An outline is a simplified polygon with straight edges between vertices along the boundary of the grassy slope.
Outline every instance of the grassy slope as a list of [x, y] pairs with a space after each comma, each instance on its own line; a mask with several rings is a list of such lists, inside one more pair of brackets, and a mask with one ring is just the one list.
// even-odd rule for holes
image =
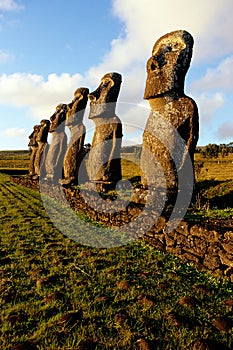
[[207, 274], [196, 271], [190, 264], [182, 264], [177, 258], [159, 252], [142, 242], [135, 242], [131, 245], [113, 249], [97, 249], [81, 246], [65, 237], [53, 227], [43, 207], [38, 193], [11, 183], [6, 175], [0, 175], [0, 228], [1, 232], [0, 271], [0, 292], [2, 311], [0, 326], [0, 349], [10, 350], [12, 345], [26, 341], [33, 343], [41, 350], [80, 349], [100, 349], [135, 349], [135, 341], [141, 337], [150, 343], [152, 349], [192, 349], [194, 341], [201, 338], [209, 339], [219, 349], [233, 349], [232, 329], [233, 321], [232, 311], [233, 287], [229, 282], [214, 278]]
[[24, 150], [26, 151], [0, 151], [0, 169], [28, 169], [29, 165], [29, 159], [30, 155], [28, 151]]
[[233, 179], [233, 153], [231, 153], [226, 157], [222, 158], [221, 156], [217, 158], [203, 158], [199, 153], [195, 154], [195, 162], [197, 163], [204, 162], [204, 165], [201, 171], [199, 178], [201, 180], [210, 180], [223, 181]]

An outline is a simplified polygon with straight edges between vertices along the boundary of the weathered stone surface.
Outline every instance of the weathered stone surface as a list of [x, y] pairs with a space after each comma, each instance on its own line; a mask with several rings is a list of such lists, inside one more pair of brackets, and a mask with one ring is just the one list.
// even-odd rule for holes
[[233, 240], [233, 231], [228, 231], [224, 234], [225, 240], [226, 240], [230, 242], [232, 242]]
[[136, 349], [143, 350], [151, 350], [152, 348], [151, 346], [150, 348], [149, 342], [143, 338], [138, 339], [135, 343]]
[[218, 269], [219, 266], [221, 266], [221, 262], [219, 256], [217, 255], [212, 256], [211, 254], [206, 254], [204, 259], [203, 264], [206, 268], [210, 270], [214, 270]]
[[52, 141], [48, 151], [45, 164], [46, 174], [46, 180], [50, 180], [56, 183], [56, 182], [62, 178], [62, 173], [64, 157], [66, 151], [67, 145], [67, 137], [65, 133], [65, 124], [67, 108], [66, 104], [59, 104], [56, 108], [55, 113], [51, 116], [50, 120], [51, 122], [49, 132], [52, 133]]
[[230, 266], [228, 267], [233, 267], [233, 252], [229, 253], [225, 253], [227, 252], [220, 251], [219, 253], [220, 259], [223, 265]]
[[233, 252], [233, 242], [224, 242], [223, 241], [222, 246], [226, 252], [230, 253], [231, 255]]
[[217, 329], [220, 331], [227, 332], [231, 330], [232, 326], [231, 322], [225, 317], [226, 318], [222, 317], [217, 317], [217, 318], [213, 320], [212, 325]]
[[33, 127], [33, 131], [30, 135], [29, 138], [29, 142], [28, 146], [30, 147], [31, 151], [30, 157], [29, 170], [29, 174], [30, 176], [34, 176], [35, 174], [35, 161], [36, 153], [38, 149], [38, 145], [37, 140], [36, 142], [37, 137], [40, 127], [40, 125], [36, 125]]
[[88, 174], [91, 181], [113, 185], [122, 178], [121, 169], [120, 153], [122, 138], [122, 125], [120, 120], [115, 113], [116, 103], [120, 89], [121, 81], [121, 75], [117, 73], [109, 73], [104, 75], [98, 88], [89, 94], [90, 104], [90, 110], [89, 119], [92, 119], [95, 124], [95, 130], [92, 142], [92, 146], [89, 155], [87, 169], [88, 167]]
[[64, 159], [64, 165], [63, 163], [64, 171], [64, 178], [61, 182], [63, 185], [78, 184], [78, 174], [79, 166], [84, 156], [84, 143], [86, 131], [85, 127], [83, 123], [83, 118], [88, 99], [89, 89], [85, 88], [78, 88], [74, 94], [74, 99], [67, 106], [66, 121], [65, 125], [69, 127], [70, 131], [70, 140]]
[[45, 175], [45, 161], [46, 155], [48, 151], [48, 144], [47, 142], [48, 134], [50, 126], [50, 121], [45, 119], [42, 119], [40, 123], [40, 127], [37, 136], [36, 141], [38, 145], [38, 147], [35, 158], [35, 171], [36, 177], [43, 176]]
[[204, 234], [207, 238], [208, 237], [209, 242], [217, 242], [219, 240], [220, 236], [220, 234], [214, 230], [209, 230], [211, 229], [204, 228], [199, 225], [195, 225], [190, 228], [190, 233], [195, 236], [200, 237], [202, 237]]
[[161, 37], [155, 44], [152, 53], [152, 57], [148, 60], [147, 67], [147, 78], [144, 98], [149, 100], [151, 108], [151, 112], [144, 131], [142, 152], [141, 156], [142, 182], [144, 186], [152, 184], [163, 192], [164, 188], [171, 197], [177, 194], [178, 186], [178, 178], [182, 180], [182, 191], [188, 191], [191, 195], [193, 188], [193, 158], [194, 152], [198, 139], [199, 122], [197, 106], [193, 100], [184, 94], [184, 81], [186, 73], [189, 67], [192, 54], [193, 40], [192, 36], [187, 32], [182, 30], [178, 30], [167, 34]]
[[186, 296], [182, 297], [179, 301], [179, 304], [183, 306], [187, 306], [192, 307], [196, 306], [198, 304], [198, 300], [194, 297], [190, 296]]

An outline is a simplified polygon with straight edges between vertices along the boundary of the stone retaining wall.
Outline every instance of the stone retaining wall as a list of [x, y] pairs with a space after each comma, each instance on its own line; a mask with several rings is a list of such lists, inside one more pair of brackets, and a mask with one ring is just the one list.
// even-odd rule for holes
[[[167, 229], [167, 221], [164, 216], [160, 216], [156, 223], [142, 238], [149, 243], [158, 249], [175, 255], [187, 262], [193, 262], [197, 268], [204, 270], [208, 270], [215, 275], [220, 274], [224, 276], [228, 276], [233, 283], [233, 223], [227, 226], [223, 226], [221, 221], [198, 223], [198, 224], [182, 220], [177, 227], [170, 232]], [[136, 218], [142, 211], [144, 206], [136, 203], [131, 203], [124, 209], [115, 213], [103, 213], [104, 209], [103, 200], [100, 204], [98, 211], [90, 207], [85, 201], [79, 191], [80, 190], [68, 188], [64, 190], [66, 198], [72, 209], [89, 216], [91, 220], [96, 221], [106, 226], [118, 227], [127, 223]], [[30, 180], [24, 177], [10, 177], [15, 183], [39, 190], [39, 185], [37, 181]], [[59, 199], [59, 192], [55, 186], [49, 186], [46, 190], [54, 199]], [[88, 203], [98, 203], [98, 196], [91, 191], [87, 191], [86, 194], [89, 198]]]

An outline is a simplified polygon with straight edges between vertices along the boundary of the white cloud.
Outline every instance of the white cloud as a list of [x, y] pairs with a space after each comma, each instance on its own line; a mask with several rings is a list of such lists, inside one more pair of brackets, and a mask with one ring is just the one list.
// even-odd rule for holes
[[20, 73], [14, 73], [16, 74], [9, 75], [3, 74], [0, 78], [0, 104], [7, 104], [18, 107], [28, 107], [30, 113], [33, 119], [41, 119], [45, 117], [50, 117], [54, 111], [57, 104], [62, 103], [67, 103], [72, 100], [74, 91], [80, 86], [82, 85], [82, 76], [78, 74], [71, 75], [64, 73], [59, 76], [55, 74], [50, 74], [46, 81], [41, 75]]
[[217, 132], [218, 136], [222, 139], [224, 140], [229, 139], [231, 141], [233, 141], [233, 126], [231, 121], [226, 121], [228, 122], [223, 123], [219, 128]]
[[17, 4], [17, 2], [13, 0], [0, 0], [0, 10], [3, 11], [16, 11], [21, 9], [22, 7], [21, 5]]
[[16, 138], [21, 138], [26, 136], [26, 130], [27, 132], [26, 128], [8, 128], [6, 129], [1, 131], [1, 136], [5, 137]]
[[201, 118], [201, 122], [205, 124], [210, 122], [214, 116], [216, 110], [222, 107], [224, 103], [224, 96], [222, 93], [218, 92], [213, 94], [206, 93], [202, 93], [198, 99], [198, 103], [199, 113]]
[[199, 80], [196, 81], [191, 84], [191, 88], [194, 90], [213, 90], [218, 89], [222, 91], [232, 91], [233, 83], [233, 56], [229, 56], [221, 61], [215, 68], [207, 68], [205, 75]]

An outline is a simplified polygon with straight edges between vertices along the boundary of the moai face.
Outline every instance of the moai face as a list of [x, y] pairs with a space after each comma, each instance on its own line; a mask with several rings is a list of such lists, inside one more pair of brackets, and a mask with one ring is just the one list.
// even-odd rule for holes
[[62, 123], [66, 120], [67, 106], [66, 104], [59, 104], [56, 108], [56, 110], [54, 114], [50, 117], [50, 128], [49, 130], [51, 133], [55, 131], [63, 131], [65, 127], [65, 123]]
[[33, 131], [29, 137], [29, 141], [30, 139], [28, 146], [33, 147], [34, 145], [34, 147], [38, 146], [36, 140], [38, 133], [41, 127], [41, 125], [36, 125], [33, 127]]
[[75, 91], [73, 100], [67, 106], [66, 120], [66, 124], [67, 126], [74, 125], [81, 123], [82, 123], [83, 118], [88, 99], [89, 88], [85, 88], [81, 87], [83, 88], [79, 88]]
[[167, 34], [161, 37], [155, 44], [152, 51], [152, 56], [147, 63], [147, 78], [144, 99], [151, 99], [155, 97], [160, 96], [168, 92], [175, 92], [179, 94], [183, 94], [184, 88], [184, 82], [185, 76], [189, 67], [192, 55], [193, 39], [191, 35], [187, 32], [182, 30], [178, 30]]
[[115, 113], [116, 102], [119, 94], [121, 82], [122, 81], [120, 73], [109, 73], [105, 74], [101, 80], [101, 82], [97, 89], [89, 94], [88, 96], [90, 100], [90, 110], [89, 119], [92, 119], [98, 117], [104, 118], [113, 117]]
[[42, 119], [40, 123], [41, 127], [40, 125], [40, 130], [38, 134], [38, 141], [45, 143], [47, 142], [47, 138], [50, 127], [50, 121], [46, 119]]
[[41, 127], [42, 128], [49, 131], [50, 125], [50, 121], [46, 119], [42, 119], [40, 123]]

